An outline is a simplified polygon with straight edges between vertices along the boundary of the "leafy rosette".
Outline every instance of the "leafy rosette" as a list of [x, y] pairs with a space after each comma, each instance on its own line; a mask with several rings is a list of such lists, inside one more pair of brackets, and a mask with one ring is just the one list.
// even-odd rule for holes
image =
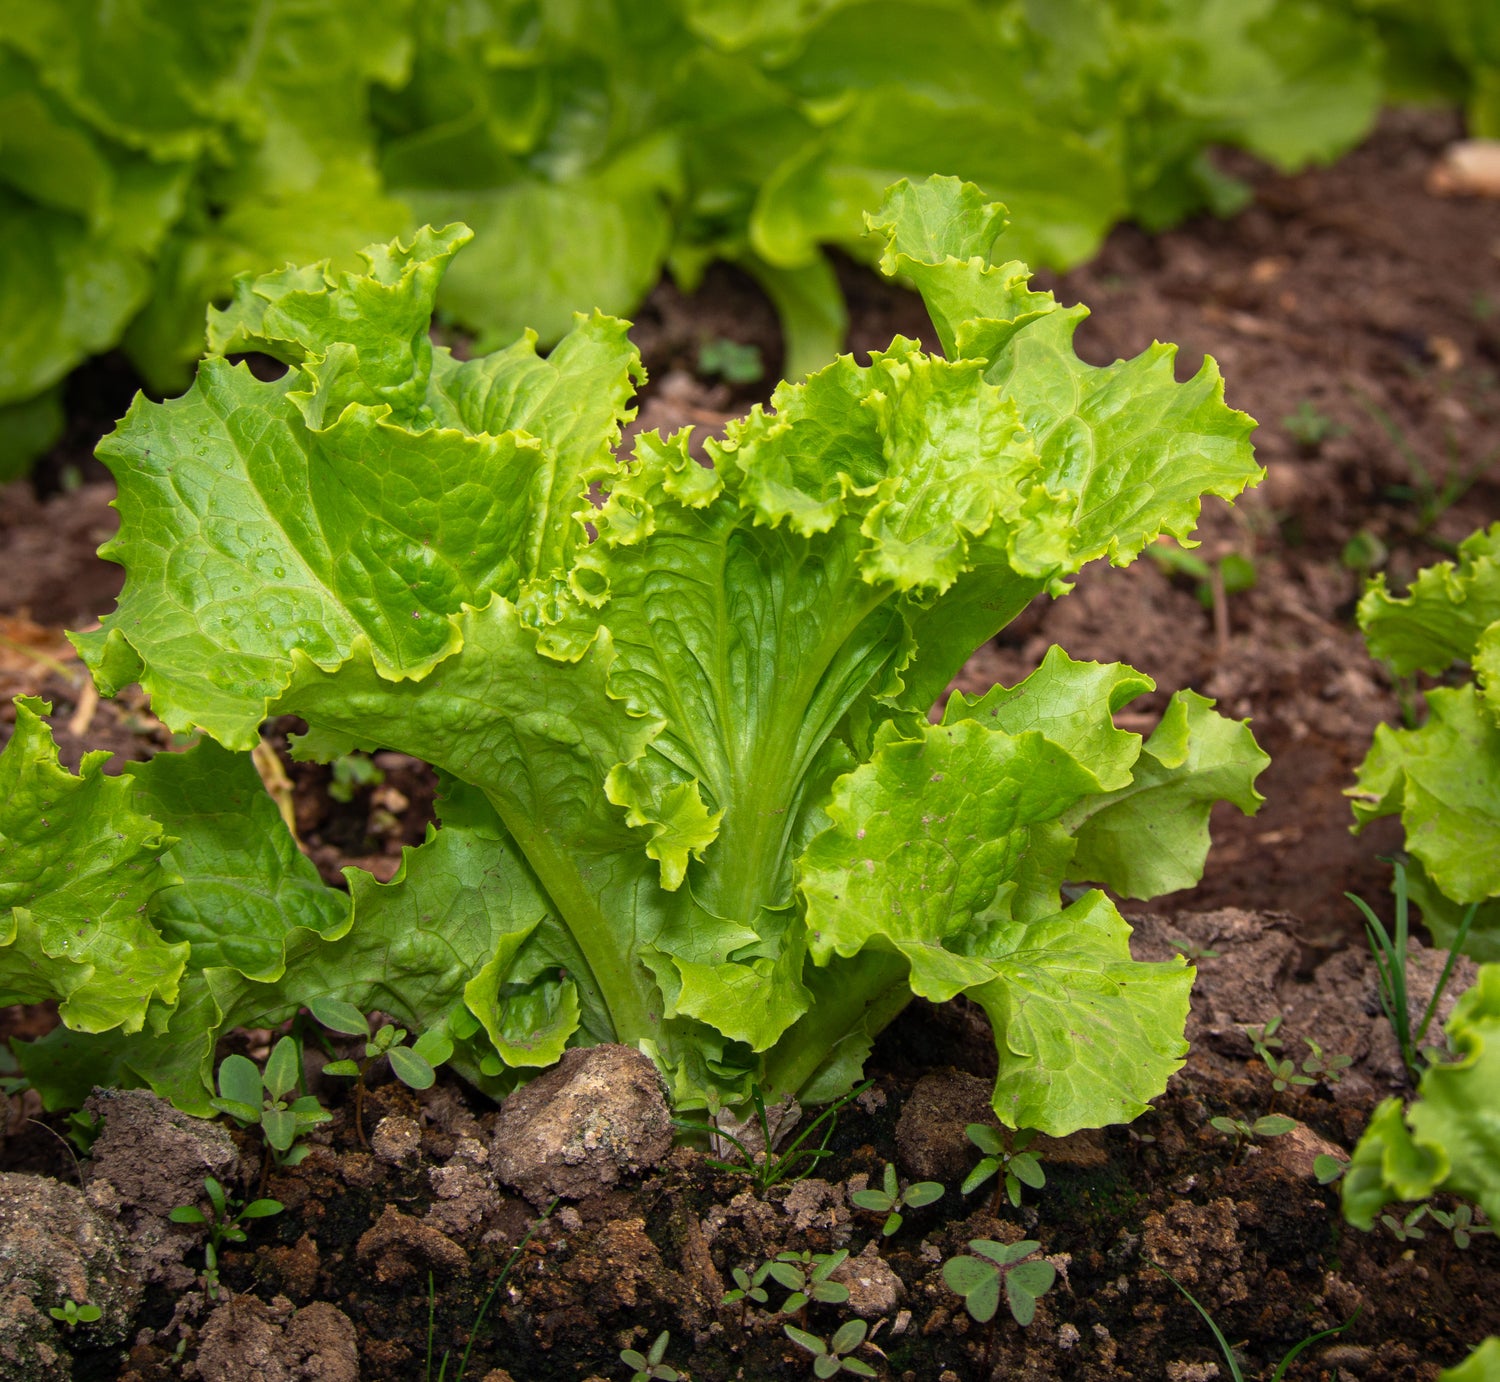
[[1372, 655], [1386, 660], [1399, 675], [1446, 673], [1455, 663], [1472, 668], [1473, 680], [1463, 685], [1436, 687], [1425, 692], [1427, 719], [1418, 729], [1379, 727], [1351, 790], [1356, 831], [1372, 820], [1399, 813], [1406, 835], [1410, 890], [1439, 943], [1450, 943], [1471, 903], [1478, 906], [1464, 950], [1482, 961], [1500, 960], [1500, 674], [1500, 526], [1473, 534], [1460, 545], [1458, 563], [1444, 562], [1422, 570], [1405, 596], [1394, 598], [1378, 575], [1360, 602], [1358, 617]]
[[[754, 411], [695, 459], [686, 437], [643, 433], [616, 456], [640, 363], [620, 321], [584, 316], [544, 360], [530, 335], [496, 354], [459, 362], [426, 335], [435, 291], [465, 232], [455, 227], [368, 252], [365, 274], [296, 269], [239, 284], [233, 304], [209, 322], [215, 351], [184, 398], [137, 405], [100, 451], [120, 479], [121, 535], [105, 549], [128, 573], [117, 611], [76, 643], [105, 691], [139, 680], [168, 726], [218, 741], [135, 769], [131, 809], [160, 828], [166, 877], [143, 905], [163, 944], [191, 947], [178, 992], [141, 998], [139, 1032], [65, 1033], [28, 1049], [27, 1070], [57, 1090], [103, 1060], [199, 1108], [213, 1040], [228, 1024], [277, 1021], [328, 993], [453, 1037], [461, 1071], [498, 1092], [580, 1043], [621, 1040], [653, 1054], [680, 1106], [721, 1106], [763, 1093], [819, 1102], [851, 1087], [878, 1031], [914, 996], [970, 995], [990, 1014], [1001, 1063], [994, 1104], [1003, 1120], [1056, 1133], [1135, 1116], [1181, 1061], [1190, 970], [1131, 959], [1126, 922], [1094, 882], [1137, 898], [1188, 885], [1201, 871], [1214, 799], [1253, 810], [1263, 757], [1245, 728], [1183, 691], [1149, 740], [1114, 727], [1113, 714], [1152, 683], [1127, 667], [1074, 663], [1058, 650], [1024, 683], [926, 715], [970, 651], [1093, 559], [1126, 562], [1163, 531], [1189, 541], [1202, 493], [1231, 496], [1256, 479], [1247, 418], [1226, 408], [1213, 362], [1179, 385], [1168, 346], [1101, 369], [1078, 361], [1070, 341], [1083, 312], [1028, 289], [1024, 267], [991, 254], [1004, 214], [965, 183], [896, 186], [877, 219], [888, 269], [918, 283], [947, 356], [900, 338], [862, 364], [847, 356]], [[435, 764], [444, 784], [440, 825], [385, 886], [350, 869], [350, 894], [318, 890], [246, 763], [264, 719], [287, 712], [304, 718], [303, 757], [391, 747]], [[257, 349], [288, 368], [268, 383], [225, 354]]]

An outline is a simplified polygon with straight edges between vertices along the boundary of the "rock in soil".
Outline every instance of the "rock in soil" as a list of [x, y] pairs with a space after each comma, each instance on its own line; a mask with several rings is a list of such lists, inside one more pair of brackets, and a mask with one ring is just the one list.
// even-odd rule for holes
[[47, 1178], [17, 1173], [0, 1173], [0, 1375], [8, 1382], [52, 1382], [72, 1376], [59, 1328], [46, 1312], [70, 1300], [99, 1307], [101, 1318], [87, 1326], [91, 1344], [112, 1344], [125, 1338], [141, 1298], [140, 1284], [124, 1267], [120, 1230], [94, 1210], [77, 1188]]
[[560, 1063], [509, 1097], [502, 1106], [495, 1125], [492, 1147], [494, 1170], [499, 1180], [541, 1207], [555, 1196], [578, 1200], [613, 1187], [626, 1174], [634, 1174], [658, 1165], [672, 1149], [672, 1123], [661, 1080], [648, 1056], [627, 1046], [608, 1044], [565, 1051]]
[[901, 1111], [895, 1132], [900, 1167], [911, 1179], [950, 1182], [962, 1180], [974, 1162], [973, 1148], [964, 1132], [968, 1123], [995, 1123], [990, 1101], [994, 1082], [950, 1068], [921, 1077]]
[[102, 1130], [94, 1143], [85, 1170], [88, 1203], [107, 1216], [119, 1219], [127, 1233], [125, 1248], [129, 1269], [147, 1283], [160, 1282], [173, 1291], [188, 1289], [197, 1275], [181, 1261], [200, 1235], [192, 1229], [171, 1223], [168, 1216], [175, 1207], [200, 1203], [206, 1176], [228, 1185], [240, 1178], [239, 1155], [224, 1125], [184, 1114], [148, 1090], [96, 1090], [84, 1107], [102, 1121]]
[[831, 1280], [845, 1286], [850, 1293], [846, 1308], [861, 1318], [870, 1319], [894, 1313], [904, 1290], [901, 1279], [880, 1255], [880, 1244], [871, 1240], [860, 1255], [846, 1259], [830, 1275]]
[[360, 1376], [355, 1327], [346, 1315], [328, 1302], [315, 1302], [295, 1311], [283, 1296], [268, 1305], [253, 1296], [235, 1296], [217, 1307], [202, 1331], [196, 1364], [202, 1382], [359, 1382]]

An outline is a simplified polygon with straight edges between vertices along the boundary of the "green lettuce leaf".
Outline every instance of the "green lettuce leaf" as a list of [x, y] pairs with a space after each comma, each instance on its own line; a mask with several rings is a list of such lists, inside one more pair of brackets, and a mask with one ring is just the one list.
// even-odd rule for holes
[[165, 940], [141, 914], [157, 889], [175, 880], [163, 860], [172, 841], [159, 823], [135, 808], [128, 781], [102, 774], [108, 751], [86, 754], [75, 777], [58, 763], [56, 744], [41, 716], [51, 711], [48, 703], [25, 697], [17, 699], [15, 731], [0, 760], [0, 857], [7, 863], [0, 881], [0, 1002], [33, 1003], [56, 998], [63, 1021], [79, 1032], [140, 1031], [154, 1004], [173, 1005], [188, 960], [189, 944]]
[[1439, 675], [1456, 662], [1474, 663], [1483, 635], [1500, 621], [1500, 523], [1487, 530], [1476, 532], [1459, 545], [1459, 563], [1443, 562], [1421, 570], [1404, 597], [1390, 596], [1383, 574], [1376, 574], [1359, 602], [1358, 619], [1371, 655], [1389, 662], [1400, 676], [1420, 670]]
[[1481, 965], [1477, 983], [1459, 998], [1445, 1027], [1457, 1058], [1430, 1066], [1422, 1075], [1417, 1099], [1405, 1108], [1398, 1098], [1381, 1103], [1356, 1148], [1342, 1190], [1345, 1218], [1365, 1230], [1390, 1200], [1424, 1200], [1441, 1191], [1475, 1201], [1493, 1222], [1500, 1211], [1500, 1141], [1496, 1115], [1500, 1108], [1500, 965]]
[[1399, 813], [1406, 833], [1406, 848], [1421, 864], [1427, 879], [1448, 898], [1463, 905], [1500, 896], [1500, 861], [1493, 844], [1500, 835], [1500, 724], [1476, 687], [1436, 688], [1427, 693], [1428, 720], [1415, 731], [1377, 726], [1371, 748], [1359, 769], [1356, 785], [1349, 790], [1358, 830], [1372, 820]]

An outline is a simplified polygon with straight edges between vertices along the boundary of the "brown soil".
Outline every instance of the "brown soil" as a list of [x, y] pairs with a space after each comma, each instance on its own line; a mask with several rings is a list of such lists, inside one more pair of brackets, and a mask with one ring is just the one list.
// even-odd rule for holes
[[[1202, 555], [1250, 559], [1255, 587], [1215, 599], [1151, 562], [1087, 572], [1063, 602], [1040, 602], [970, 662], [957, 684], [970, 691], [1025, 675], [1054, 641], [1077, 657], [1126, 660], [1158, 679], [1131, 727], [1147, 727], [1171, 690], [1190, 684], [1251, 723], [1272, 759], [1258, 816], [1216, 815], [1209, 873], [1198, 890], [1155, 903], [1173, 922], [1142, 921], [1137, 946], [1146, 957], [1169, 952], [1169, 938], [1222, 952], [1201, 965], [1190, 1064], [1145, 1119], [1045, 1149], [1046, 1186], [995, 1216], [988, 1189], [960, 1196], [975, 1089], [993, 1059], [981, 1018], [961, 1005], [912, 1007], [884, 1036], [871, 1063], [874, 1089], [841, 1113], [828, 1157], [804, 1182], [763, 1192], [683, 1148], [646, 1177], [557, 1210], [538, 1227], [532, 1207], [506, 1195], [444, 1193], [480, 1183], [493, 1109], [455, 1084], [418, 1099], [398, 1084], [373, 1089], [366, 1119], [411, 1118], [414, 1155], [373, 1156], [359, 1147], [339, 1089], [325, 1091], [339, 1116], [307, 1161], [269, 1186], [288, 1208], [226, 1254], [225, 1287], [261, 1301], [228, 1316], [182, 1286], [149, 1288], [127, 1353], [72, 1341], [78, 1379], [424, 1377], [429, 1339], [453, 1378], [474, 1331], [466, 1376], [493, 1381], [627, 1376], [618, 1352], [672, 1330], [666, 1361], [699, 1382], [811, 1376], [811, 1363], [768, 1310], [718, 1304], [732, 1273], [786, 1251], [851, 1249], [873, 1293], [900, 1291], [859, 1355], [884, 1377], [958, 1382], [995, 1376], [1082, 1379], [1228, 1376], [1205, 1324], [1151, 1262], [1191, 1289], [1243, 1351], [1247, 1375], [1268, 1375], [1287, 1347], [1360, 1311], [1349, 1330], [1301, 1354], [1287, 1378], [1429, 1379], [1500, 1325], [1493, 1237], [1460, 1252], [1433, 1224], [1420, 1242], [1349, 1230], [1308, 1170], [1315, 1136], [1347, 1149], [1395, 1075], [1346, 891], [1383, 897], [1395, 827], [1351, 837], [1345, 790], [1378, 722], [1399, 718], [1397, 688], [1366, 656], [1351, 617], [1363, 576], [1343, 560], [1351, 539], [1381, 550], [1394, 585], [1500, 513], [1500, 220], [1493, 203], [1433, 198], [1424, 178], [1456, 124], [1431, 114], [1390, 116], [1368, 144], [1332, 168], [1286, 178], [1250, 169], [1257, 201], [1234, 221], [1198, 221], [1154, 239], [1123, 228], [1093, 264], [1047, 285], [1094, 308], [1079, 347], [1100, 363], [1161, 340], [1179, 341], [1182, 378], [1209, 352], [1223, 367], [1229, 402], [1257, 417], [1266, 483], [1235, 506], [1205, 509]], [[123, 367], [104, 361], [73, 383], [69, 437], [30, 483], [10, 486], [0, 504], [0, 695], [46, 695], [66, 762], [95, 746], [142, 758], [171, 742], [139, 697], [97, 701], [59, 629], [86, 626], [118, 589], [119, 571], [92, 556], [113, 526], [108, 479], [87, 453], [129, 397]], [[640, 312], [636, 334], [651, 374], [639, 424], [713, 430], [765, 390], [697, 377], [698, 346], [719, 336], [758, 345], [772, 379], [781, 353], [771, 312], [748, 281], [719, 270], [690, 298], [664, 284]], [[387, 875], [430, 817], [432, 778], [415, 759], [378, 755], [385, 781], [332, 801], [326, 767], [286, 765], [300, 837], [330, 882], [347, 862]], [[1039, 1240], [1061, 1273], [1030, 1328], [973, 1326], [940, 1276], [941, 1261], [976, 1238]], [[1283, 1013], [1290, 1055], [1308, 1038], [1357, 1058], [1345, 1080], [1276, 1096], [1239, 1029]], [[946, 1155], [947, 1194], [883, 1241], [877, 1218], [849, 1210], [849, 1183], [894, 1161], [913, 1178]], [[910, 296], [844, 265], [858, 350], [921, 331], [922, 311]], [[0, 1168], [76, 1177], [70, 1159], [18, 1095], [0, 1140]], [[1274, 1103], [1305, 1130], [1236, 1150], [1208, 1119], [1264, 1115]], [[0, 1036], [34, 1036], [53, 1020], [44, 1009], [0, 1013]], [[813, 1304], [804, 1326], [827, 1338], [849, 1308]], [[513, 1255], [514, 1266], [474, 1329], [485, 1295]]]

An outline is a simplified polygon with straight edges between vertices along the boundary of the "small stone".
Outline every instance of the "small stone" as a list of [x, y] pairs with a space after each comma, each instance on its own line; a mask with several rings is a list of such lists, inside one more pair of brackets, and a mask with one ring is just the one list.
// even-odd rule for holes
[[877, 1244], [872, 1240], [859, 1256], [846, 1259], [830, 1275], [831, 1280], [845, 1286], [849, 1292], [848, 1308], [858, 1317], [870, 1319], [889, 1314], [895, 1310], [903, 1290], [901, 1279], [879, 1255]]
[[672, 1123], [661, 1080], [649, 1057], [630, 1047], [606, 1044], [566, 1051], [558, 1064], [507, 1098], [497, 1117], [491, 1146], [496, 1177], [540, 1207], [555, 1196], [578, 1200], [612, 1187], [624, 1176], [654, 1167], [672, 1150]]
[[399, 1167], [414, 1165], [420, 1158], [422, 1137], [420, 1126], [415, 1120], [405, 1116], [393, 1115], [381, 1119], [371, 1136], [370, 1145], [376, 1160], [388, 1165]]
[[1266, 1164], [1279, 1166], [1297, 1179], [1315, 1179], [1314, 1162], [1319, 1155], [1326, 1155], [1346, 1163], [1350, 1155], [1341, 1147], [1325, 1139], [1304, 1124], [1298, 1122], [1287, 1132], [1266, 1140], [1259, 1145]]

